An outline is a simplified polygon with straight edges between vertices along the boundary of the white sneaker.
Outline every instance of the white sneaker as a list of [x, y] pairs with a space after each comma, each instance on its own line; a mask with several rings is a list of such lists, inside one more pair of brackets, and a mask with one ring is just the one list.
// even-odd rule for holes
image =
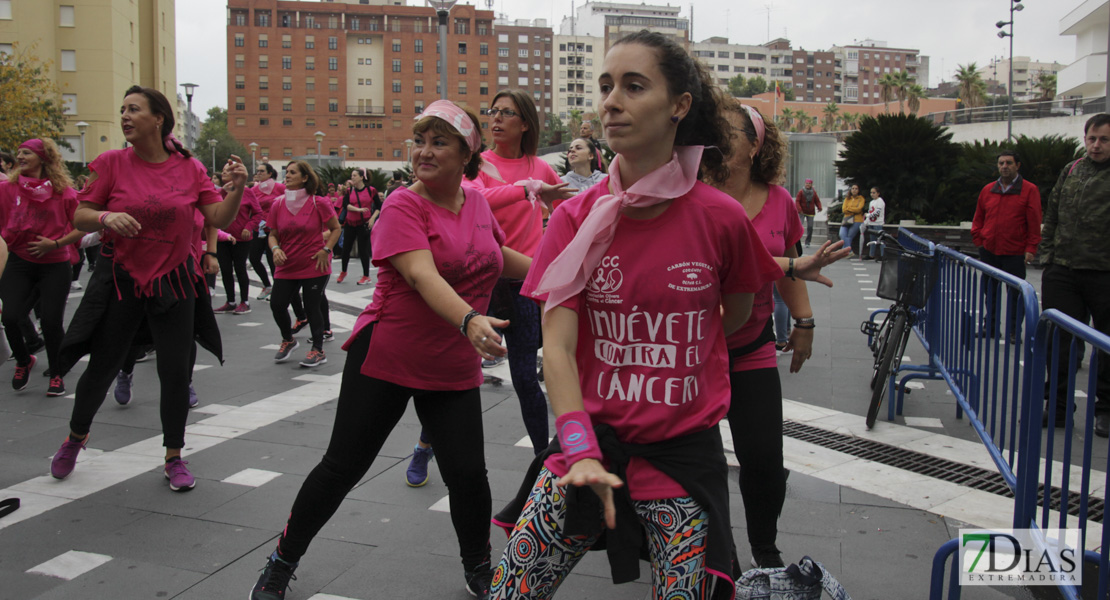
[[70, 285], [71, 291], [79, 291], [83, 289], [83, 286], [77, 281], [72, 281], [71, 286]]

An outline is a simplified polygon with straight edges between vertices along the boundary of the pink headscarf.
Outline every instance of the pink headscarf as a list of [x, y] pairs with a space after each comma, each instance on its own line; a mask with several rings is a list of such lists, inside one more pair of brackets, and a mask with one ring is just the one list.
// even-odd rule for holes
[[465, 139], [471, 152], [477, 152], [481, 147], [482, 142], [480, 134], [472, 119], [464, 110], [448, 100], [437, 100], [426, 107], [422, 113], [413, 118], [417, 120], [427, 117], [434, 117], [444, 120], [458, 131]]
[[766, 127], [764, 120], [762, 116], [757, 109], [747, 105], [742, 105], [746, 111], [755, 129], [757, 137], [757, 144], [756, 155], [760, 151], [764, 143]]
[[598, 198], [572, 240], [550, 264], [544, 273], [535, 291], [535, 295], [548, 294], [545, 313], [581, 292], [613, 240], [620, 217], [620, 210], [625, 207], [646, 207], [683, 196], [697, 184], [703, 146], [676, 146], [669, 162], [653, 171], [625, 190], [620, 182], [619, 155], [615, 156], [609, 170], [609, 186], [612, 193]]
[[35, 139], [31, 139], [26, 141], [19, 146], [20, 149], [27, 149], [35, 154], [44, 162], [48, 161], [44, 144], [42, 140], [37, 138]]

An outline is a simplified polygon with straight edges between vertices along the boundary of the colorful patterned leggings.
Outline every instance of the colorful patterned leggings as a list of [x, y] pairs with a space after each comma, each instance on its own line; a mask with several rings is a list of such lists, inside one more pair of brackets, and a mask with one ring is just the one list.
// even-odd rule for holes
[[[494, 572], [491, 598], [498, 600], [539, 599], [552, 598], [563, 580], [596, 541], [596, 537], [568, 537], [561, 532], [566, 515], [565, 499], [560, 488], [555, 486], [556, 476], [543, 468]], [[704, 600], [709, 598], [713, 577], [704, 570], [707, 533], [707, 514], [690, 496], [652, 501], [632, 501], [649, 541], [652, 566], [653, 596], [654, 600]]]

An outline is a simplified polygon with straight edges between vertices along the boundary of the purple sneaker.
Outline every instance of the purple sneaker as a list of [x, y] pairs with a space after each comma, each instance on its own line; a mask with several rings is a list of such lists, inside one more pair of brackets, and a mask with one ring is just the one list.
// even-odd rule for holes
[[235, 315], [241, 315], [250, 314], [251, 310], [249, 303], [245, 302], [241, 302], [238, 306], [236, 306], [232, 314]]
[[225, 304], [213, 309], [213, 313], [220, 314], [232, 313], [236, 309], [235, 305], [227, 301]]
[[164, 473], [165, 477], [169, 480], [170, 489], [174, 491], [187, 491], [192, 489], [195, 485], [195, 479], [185, 465], [188, 463], [179, 457], [173, 457], [165, 464]]
[[87, 434], [84, 439], [80, 441], [74, 441], [68, 436], [52, 460], [51, 467], [51, 475], [57, 479], [63, 479], [69, 475], [74, 469], [77, 457], [80, 451], [86, 447], [89, 438]]
[[189, 383], [189, 388], [188, 405], [190, 409], [195, 408], [199, 403], [199, 399], [197, 395], [194, 387], [192, 383]]

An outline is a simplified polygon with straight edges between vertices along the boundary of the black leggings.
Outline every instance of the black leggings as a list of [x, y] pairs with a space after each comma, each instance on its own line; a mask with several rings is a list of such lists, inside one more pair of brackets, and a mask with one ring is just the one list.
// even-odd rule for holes
[[64, 334], [64, 313], [70, 289], [71, 268], [68, 262], [40, 264], [27, 261], [12, 252], [0, 281], [0, 298], [3, 302], [2, 322], [13, 354], [18, 364], [25, 364], [32, 358], [20, 328], [20, 322], [28, 317], [37, 300], [41, 309], [40, 319], [49, 365], [55, 365]]
[[290, 304], [297, 295], [298, 289], [303, 298], [304, 308], [310, 328], [313, 349], [321, 350], [324, 327], [324, 322], [321, 299], [330, 275], [323, 275], [318, 277], [297, 280], [287, 279], [275, 279], [270, 302], [272, 311], [275, 321], [279, 328], [283, 341], [292, 339], [292, 326], [288, 311]]
[[[267, 288], [271, 287], [271, 283], [270, 273], [274, 273], [274, 264], [272, 254], [269, 248], [268, 236], [262, 235], [254, 238], [249, 244], [250, 248], [249, 260], [255, 272], [259, 277], [262, 282], [263, 286]], [[264, 254], [266, 258], [269, 266], [269, 273], [268, 273], [262, 260]]]
[[242, 242], [232, 243], [228, 242], [217, 244], [217, 255], [224, 288], [230, 304], [236, 304], [235, 297], [235, 280], [238, 278], [240, 302], [249, 302], [249, 277], [247, 267], [247, 263], [253, 245], [249, 242]]
[[549, 434], [547, 402], [539, 383], [537, 368], [537, 355], [541, 342], [541, 318], [538, 305], [531, 299], [520, 295], [522, 282], [504, 279], [500, 279], [494, 290], [489, 312], [498, 318], [510, 320], [510, 326], [502, 331], [506, 343], [511, 379], [520, 404], [522, 419], [536, 455], [549, 446]]
[[765, 368], [730, 373], [731, 401], [728, 417], [736, 456], [740, 464], [740, 489], [745, 508], [749, 543], [753, 546], [775, 544], [777, 537], [777, 521], [785, 501], [786, 483], [783, 454], [783, 417], [781, 384], [777, 368]]
[[353, 341], [346, 360], [333, 430], [326, 454], [305, 480], [294, 502], [287, 525], [279, 542], [278, 551], [283, 561], [298, 562], [314, 537], [336, 511], [345, 497], [367, 472], [412, 399], [420, 422], [437, 450], [437, 464], [449, 491], [450, 512], [464, 568], [473, 569], [489, 558], [490, 523], [492, 504], [484, 456], [484, 442], [480, 394], [478, 388], [459, 391], [428, 391], [409, 388], [362, 375], [360, 369], [367, 355], [372, 331], [368, 329]]
[[184, 448], [184, 434], [188, 411], [188, 386], [191, 379], [191, 362], [196, 355], [193, 341], [195, 297], [182, 297], [171, 303], [134, 295], [134, 284], [130, 276], [120, 268], [116, 267], [116, 289], [113, 293], [91, 339], [90, 358], [87, 368], [78, 381], [70, 424], [71, 432], [80, 435], [87, 434], [94, 418], [112, 384], [127, 359], [134, 338], [144, 316], [153, 336], [160, 387], [160, 409], [163, 432], [163, 445], [171, 450]]
[[370, 228], [363, 225], [345, 225], [343, 228], [342, 271], [346, 272], [348, 269], [352, 248], [357, 240], [358, 248], [358, 255], [362, 266], [363, 276], [369, 276], [369, 269], [371, 256], [370, 233]]

